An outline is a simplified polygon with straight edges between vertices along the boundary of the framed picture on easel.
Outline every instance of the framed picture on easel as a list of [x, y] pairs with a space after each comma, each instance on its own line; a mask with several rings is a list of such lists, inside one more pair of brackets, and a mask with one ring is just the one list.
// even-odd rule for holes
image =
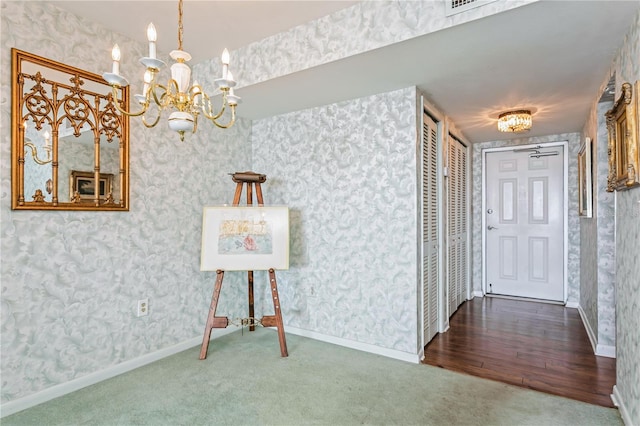
[[217, 206], [204, 208], [203, 217], [201, 261], [201, 271], [212, 271], [221, 270], [228, 271], [287, 270], [289, 266], [289, 212], [287, 206]]

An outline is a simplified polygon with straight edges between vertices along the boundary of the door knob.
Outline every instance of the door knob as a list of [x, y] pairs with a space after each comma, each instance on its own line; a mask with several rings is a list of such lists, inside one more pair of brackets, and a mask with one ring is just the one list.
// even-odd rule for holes
[[499, 228], [490, 225], [486, 228], [489, 230], [492, 230], [497, 229]]

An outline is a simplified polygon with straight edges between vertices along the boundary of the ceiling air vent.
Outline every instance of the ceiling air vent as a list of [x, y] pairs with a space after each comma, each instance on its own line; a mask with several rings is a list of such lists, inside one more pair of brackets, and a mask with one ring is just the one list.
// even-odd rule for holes
[[445, 2], [446, 8], [445, 15], [449, 16], [469, 10], [478, 7], [485, 5], [492, 2], [497, 0], [448, 0]]

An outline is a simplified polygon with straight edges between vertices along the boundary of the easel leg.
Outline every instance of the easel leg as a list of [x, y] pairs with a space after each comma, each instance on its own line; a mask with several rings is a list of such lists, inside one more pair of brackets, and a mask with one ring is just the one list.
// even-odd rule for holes
[[282, 357], [287, 357], [288, 353], [284, 331], [283, 321], [282, 318], [278, 293], [276, 280], [275, 273], [274, 269], [269, 269], [269, 284], [271, 289], [274, 306], [275, 314], [275, 318]]
[[228, 324], [228, 317], [215, 317], [218, 301], [220, 294], [223, 279], [224, 275], [224, 271], [218, 270], [211, 303], [204, 334], [199, 359], [202, 360], [206, 359], [212, 328], [226, 328]]
[[[250, 320], [254, 318], [254, 280], [253, 271], [248, 271], [248, 293], [249, 315]], [[255, 326], [253, 320], [250, 321], [249, 331], [255, 331]]]

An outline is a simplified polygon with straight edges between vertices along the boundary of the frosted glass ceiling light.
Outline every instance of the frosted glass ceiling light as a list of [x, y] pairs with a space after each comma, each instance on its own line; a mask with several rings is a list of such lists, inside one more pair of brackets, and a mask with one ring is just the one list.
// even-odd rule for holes
[[[215, 87], [220, 90], [222, 96], [220, 109], [216, 112], [212, 106], [210, 97], [196, 81], [191, 85], [191, 69], [186, 63], [191, 59], [191, 55], [182, 49], [183, 24], [183, 0], [178, 1], [178, 49], [171, 52], [170, 56], [176, 62], [170, 67], [171, 78], [165, 87], [156, 82], [156, 77], [160, 69], [167, 64], [156, 58], [156, 46], [157, 34], [154, 26], [151, 22], [146, 30], [149, 43], [149, 56], [141, 58], [140, 62], [145, 66], [143, 93], [133, 96], [142, 107], [138, 112], [127, 111], [116, 102], [114, 103], [119, 112], [128, 116], [142, 116], [143, 124], [149, 128], [154, 127], [160, 120], [163, 110], [172, 110], [168, 119], [169, 128], [179, 134], [182, 142], [186, 131], [196, 132], [200, 113], [219, 128], [229, 128], [234, 124], [236, 117], [236, 107], [241, 99], [232, 92], [236, 83], [229, 71], [229, 52], [225, 48], [222, 57], [222, 77], [214, 80]], [[117, 99], [117, 89], [129, 85], [128, 80], [119, 74], [121, 53], [117, 43], [112, 49], [112, 69], [110, 73], [104, 73], [103, 78], [112, 86], [114, 99]], [[157, 117], [149, 124], [144, 117], [152, 102], [157, 105]], [[224, 124], [222, 118], [226, 108], [230, 108], [230, 116]]]
[[498, 120], [498, 130], [502, 132], [521, 132], [530, 130], [532, 126], [532, 120], [531, 111], [527, 110], [518, 110], [514, 111], [505, 112], [499, 115]]

